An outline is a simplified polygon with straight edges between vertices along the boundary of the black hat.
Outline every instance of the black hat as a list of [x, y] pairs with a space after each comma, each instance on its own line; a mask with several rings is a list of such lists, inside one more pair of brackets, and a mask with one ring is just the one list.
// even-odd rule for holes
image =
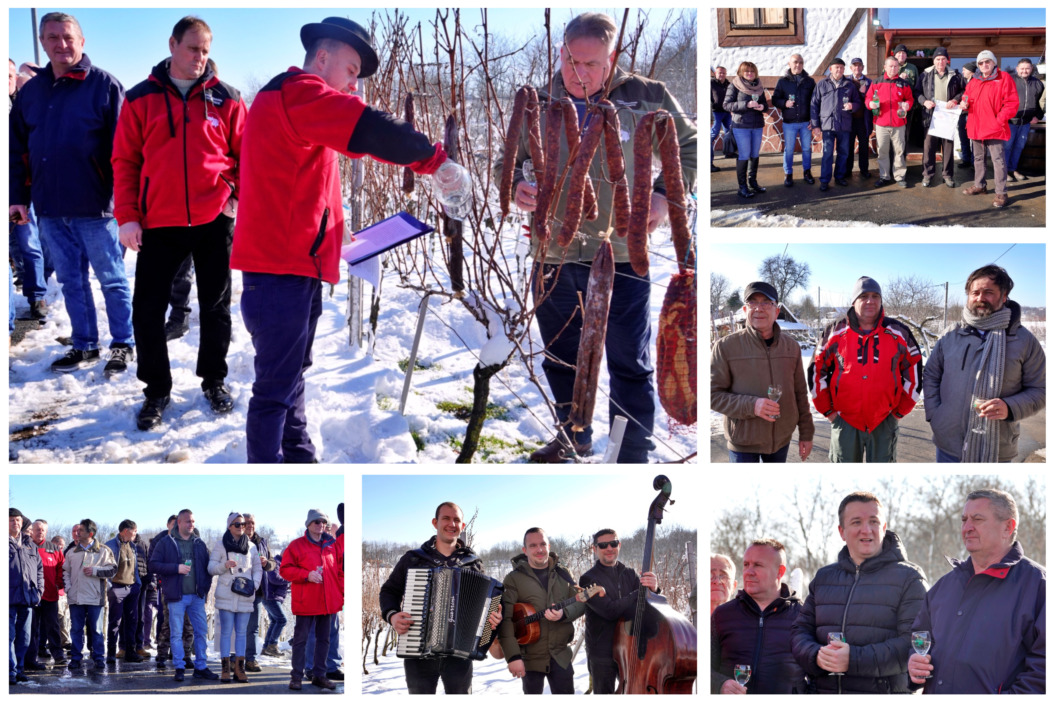
[[933, 57], [944, 56], [949, 59], [949, 53], [945, 47], [939, 47], [933, 52]]
[[828, 66], [839, 65], [846, 66], [845, 61], [840, 57], [836, 57], [831, 60]]
[[339, 17], [327, 17], [322, 22], [306, 24], [301, 28], [300, 35], [303, 46], [308, 51], [316, 40], [323, 38], [335, 39], [351, 46], [357, 51], [361, 58], [362, 64], [359, 78], [367, 78], [374, 74], [378, 67], [379, 63], [377, 55], [370, 43], [370, 36], [362, 26], [348, 19]]
[[9, 518], [14, 517], [22, 517], [24, 516], [17, 508], [9, 507]]
[[973, 73], [976, 71], [977, 67], [975, 62], [971, 61], [964, 64], [962, 68], [969, 71]]
[[344, 524], [344, 502], [338, 505], [337, 509], [337, 513], [340, 523]]
[[895, 48], [893, 53], [896, 55], [896, 53], [903, 51], [904, 51], [907, 55], [908, 51], [907, 47], [903, 44], [898, 44]]
[[762, 294], [769, 298], [774, 303], [778, 301], [778, 294], [773, 286], [765, 282], [756, 281], [758, 282], [752, 282], [746, 286], [743, 296], [743, 301], [746, 302], [753, 294], [758, 293]]

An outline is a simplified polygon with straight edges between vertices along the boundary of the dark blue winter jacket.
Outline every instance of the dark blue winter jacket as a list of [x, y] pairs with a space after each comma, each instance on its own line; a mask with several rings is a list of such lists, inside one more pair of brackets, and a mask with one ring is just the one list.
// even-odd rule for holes
[[21, 534], [15, 539], [9, 537], [9, 606], [35, 606], [39, 604], [44, 591], [44, 578], [43, 565], [36, 546], [27, 535]]
[[268, 600], [280, 602], [284, 601], [289, 593], [290, 583], [284, 579], [278, 574], [281, 566], [281, 555], [277, 555], [274, 569], [267, 571], [265, 575], [265, 579], [262, 583], [263, 591], [263, 600]]
[[[179, 574], [179, 567], [183, 562], [176, 542], [171, 533], [159, 540], [149, 560], [149, 569], [158, 576], [161, 589], [167, 601], [172, 602], [180, 601], [183, 595], [182, 586], [183, 575]], [[195, 572], [197, 595], [203, 598], [209, 593], [213, 580], [207, 569], [209, 562], [209, 549], [196, 533], [194, 537], [193, 552], [193, 564]], [[174, 526], [173, 533], [178, 530]]]
[[933, 677], [926, 681], [924, 693], [953, 694], [1045, 693], [1045, 614], [1046, 572], [1044, 567], [1025, 557], [1020, 544], [1016, 541], [1006, 556], [983, 572], [975, 575], [971, 558], [961, 562], [949, 558], [955, 569], [937, 581], [927, 593], [925, 601], [912, 627], [912, 631], [931, 631], [931, 661], [934, 667]]
[[83, 55], [81, 61], [56, 81], [50, 63], [19, 91], [10, 115], [9, 178], [9, 204], [34, 204], [37, 217], [108, 217], [113, 215], [113, 174], [111, 166], [111, 153], [119, 114], [124, 97], [124, 88], [114, 76], [92, 65], [87, 55]]

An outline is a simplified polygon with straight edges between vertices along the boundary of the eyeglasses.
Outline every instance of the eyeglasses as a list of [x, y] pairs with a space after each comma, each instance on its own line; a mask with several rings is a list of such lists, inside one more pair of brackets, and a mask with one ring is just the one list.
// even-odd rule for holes
[[600, 549], [611, 548], [617, 548], [620, 544], [620, 540], [611, 540], [613, 541], [599, 542], [596, 543], [596, 547]]
[[771, 301], [759, 302], [755, 302], [747, 301], [744, 305], [751, 309], [762, 310], [766, 310], [770, 309], [775, 306], [775, 303]]
[[239, 528], [243, 527], [247, 523], [243, 522], [233, 522], [231, 526], [233, 526]]

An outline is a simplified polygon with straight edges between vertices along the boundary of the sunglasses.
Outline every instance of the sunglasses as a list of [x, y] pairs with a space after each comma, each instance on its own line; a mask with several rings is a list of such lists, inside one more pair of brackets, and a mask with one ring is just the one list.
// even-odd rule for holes
[[328, 523], [324, 520], [316, 520], [311, 523], [312, 524], [316, 524], [325, 525]]
[[234, 522], [233, 521], [232, 526], [240, 528], [245, 526], [244, 525], [247, 523], [243, 522]]
[[620, 540], [611, 540], [613, 541], [601, 542], [597, 542], [596, 547], [600, 549], [611, 548], [617, 548], [620, 544]]

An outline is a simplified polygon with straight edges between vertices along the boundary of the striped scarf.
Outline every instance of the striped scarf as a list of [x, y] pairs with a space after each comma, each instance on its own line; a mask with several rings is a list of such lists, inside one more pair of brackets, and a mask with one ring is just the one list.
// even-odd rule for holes
[[[972, 393], [974, 398], [989, 400], [997, 398], [1000, 393], [1006, 359], [1006, 333], [1012, 313], [1011, 309], [1005, 306], [998, 311], [986, 316], [977, 316], [965, 307], [963, 311], [963, 323], [986, 333], [979, 370], [976, 375]], [[964, 441], [961, 462], [998, 462], [999, 440], [1000, 420], [979, 418], [976, 411], [968, 407], [969, 421]], [[985, 433], [976, 433], [971, 430], [976, 423], [985, 427]]]

